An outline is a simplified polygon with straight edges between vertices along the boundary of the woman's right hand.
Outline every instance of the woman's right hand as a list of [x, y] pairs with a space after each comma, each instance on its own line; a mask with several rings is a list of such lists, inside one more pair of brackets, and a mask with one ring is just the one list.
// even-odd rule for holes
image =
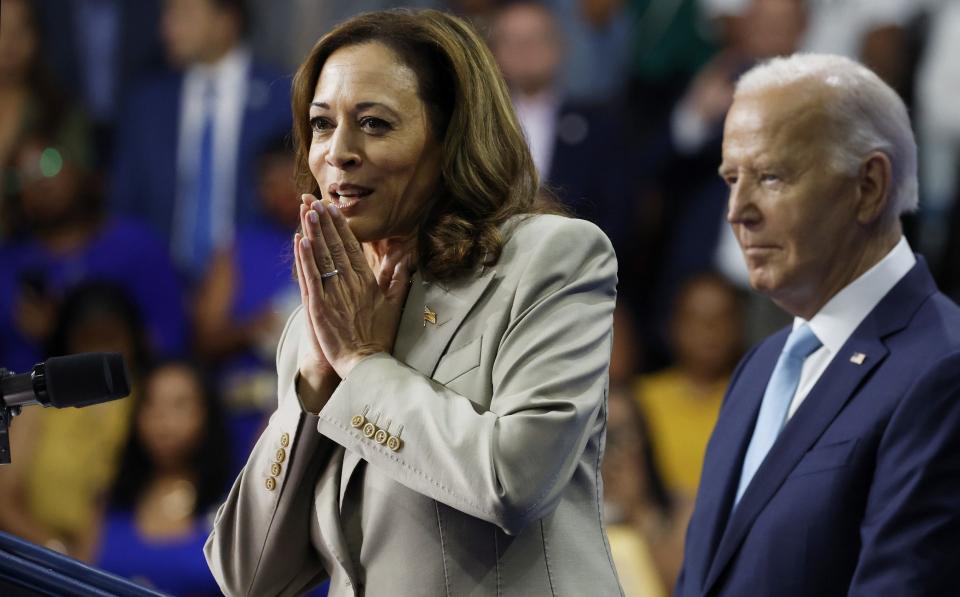
[[[298, 369], [297, 392], [305, 409], [315, 414], [320, 411], [339, 384], [340, 379], [321, 349], [308, 306], [309, 299], [304, 278], [304, 265], [301, 261], [301, 253], [299, 249], [302, 233], [295, 234], [293, 250], [295, 258], [297, 277], [304, 314], [304, 324], [307, 328], [301, 336], [301, 344], [298, 348]], [[300, 209], [301, 230], [305, 231], [309, 239], [313, 242], [311, 227], [307, 225], [306, 214], [309, 208], [306, 204], [301, 204]]]

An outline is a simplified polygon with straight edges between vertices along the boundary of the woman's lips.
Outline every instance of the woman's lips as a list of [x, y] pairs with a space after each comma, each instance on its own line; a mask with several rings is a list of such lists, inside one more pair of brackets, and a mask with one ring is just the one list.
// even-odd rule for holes
[[372, 189], [358, 185], [348, 184], [333, 184], [328, 187], [328, 194], [331, 200], [342, 210], [348, 210], [359, 204], [361, 200], [370, 195], [374, 191]]

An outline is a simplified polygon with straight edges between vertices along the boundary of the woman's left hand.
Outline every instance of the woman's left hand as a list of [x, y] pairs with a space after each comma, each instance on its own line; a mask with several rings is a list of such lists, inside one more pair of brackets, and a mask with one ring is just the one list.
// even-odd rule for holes
[[305, 225], [309, 227], [297, 248], [303, 269], [308, 299], [306, 304], [322, 351], [341, 379], [346, 377], [356, 364], [365, 357], [375, 353], [392, 351], [408, 285], [409, 274], [406, 256], [399, 249], [388, 252], [382, 260], [379, 273], [375, 275], [367, 261], [362, 247], [351, 231], [345, 218], [335, 205], [312, 200]]

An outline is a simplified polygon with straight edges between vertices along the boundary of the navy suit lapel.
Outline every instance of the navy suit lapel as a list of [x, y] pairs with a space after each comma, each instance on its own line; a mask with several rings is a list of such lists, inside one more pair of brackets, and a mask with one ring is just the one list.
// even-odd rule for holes
[[[736, 552], [753, 523], [796, 465], [832, 422], [869, 375], [887, 357], [888, 351], [881, 339], [904, 328], [922, 302], [937, 290], [922, 257], [916, 265], [888, 294], [858, 327], [831, 362], [793, 417], [789, 420], [731, 516], [718, 546], [704, 586], [704, 594], [710, 591]], [[724, 481], [728, 488], [725, 497], [726, 510], [716, 511], [715, 525], [722, 525], [721, 519], [729, 514], [732, 503], [732, 490], [738, 481], [746, 444], [752, 432], [763, 391], [784, 341], [773, 343], [778, 348], [772, 361], [764, 362], [764, 385], [757, 396], [753, 386], [748, 396], [751, 408], [748, 427], [736, 422], [734, 432], [739, 433], [742, 445], [733, 457], [726, 457], [736, 465], [723, 471], [730, 476]], [[856, 352], [864, 355], [860, 363], [850, 359]]]
[[786, 329], [759, 346], [734, 375], [707, 449], [691, 529], [699, 529], [696, 536], [688, 535], [685, 568], [689, 571], [699, 571], [697, 577], [688, 579], [699, 587], [703, 586], [717, 547], [726, 528], [743, 458], [757, 417], [764, 390], [788, 333]]

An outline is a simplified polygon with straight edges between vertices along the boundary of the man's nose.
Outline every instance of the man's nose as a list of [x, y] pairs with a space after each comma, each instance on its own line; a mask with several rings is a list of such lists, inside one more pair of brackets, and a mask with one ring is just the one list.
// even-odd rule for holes
[[735, 224], [752, 223], [759, 219], [759, 212], [755, 200], [754, 191], [751, 186], [741, 180], [731, 185], [729, 191], [727, 215], [727, 221], [731, 224]]

